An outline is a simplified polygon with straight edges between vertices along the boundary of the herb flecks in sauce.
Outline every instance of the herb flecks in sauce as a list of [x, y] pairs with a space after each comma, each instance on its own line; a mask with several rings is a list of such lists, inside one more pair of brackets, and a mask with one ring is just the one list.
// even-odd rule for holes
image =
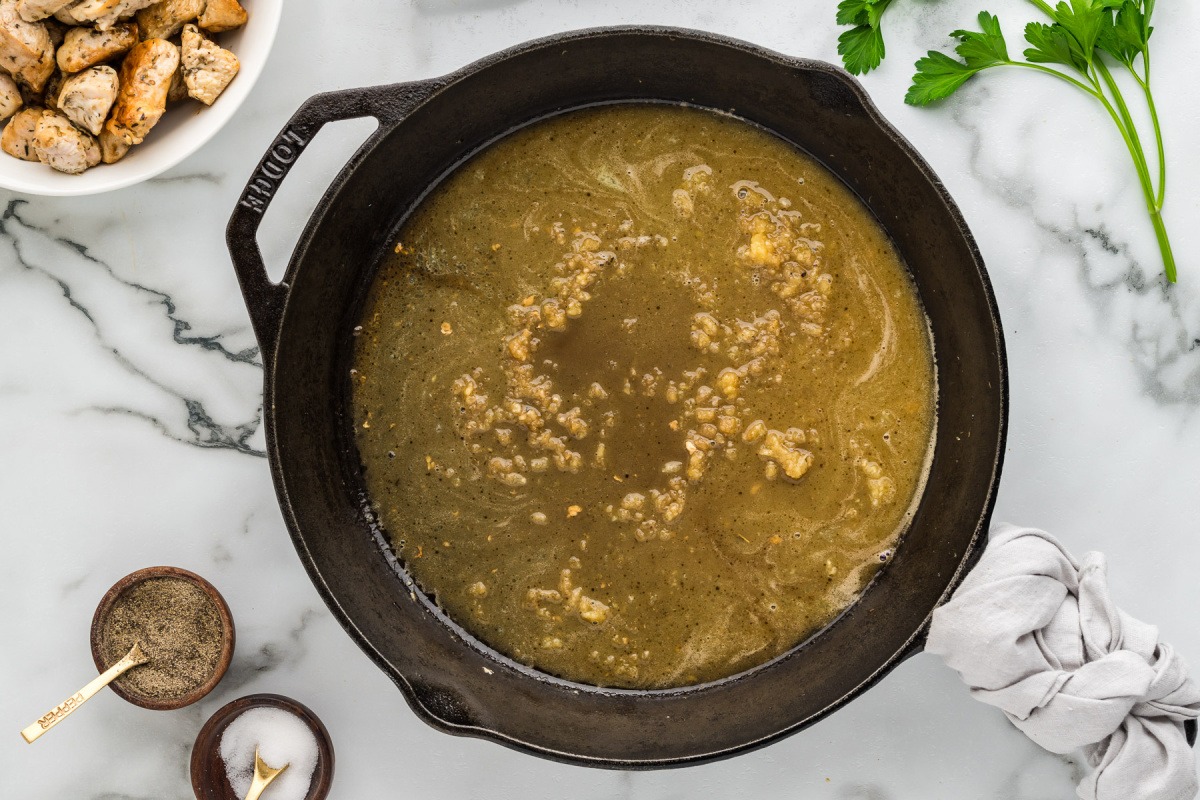
[[410, 218], [368, 298], [351, 376], [357, 438], [367, 487], [384, 527], [412, 575], [462, 626], [509, 656], [569, 679], [609, 686], [664, 687], [713, 680], [767, 661], [825, 624], [854, 598], [893, 548], [922, 482], [932, 435], [934, 375], [925, 320], [903, 267], [877, 224], [836, 179], [790, 146], [740, 121], [686, 108], [621, 106], [572, 114], [526, 129], [493, 146], [451, 175]]

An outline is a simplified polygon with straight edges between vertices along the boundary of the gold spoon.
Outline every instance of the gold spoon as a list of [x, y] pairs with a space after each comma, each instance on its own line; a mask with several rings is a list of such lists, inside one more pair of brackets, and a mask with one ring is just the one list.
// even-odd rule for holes
[[286, 763], [283, 767], [277, 769], [271, 768], [262, 760], [256, 746], [255, 755], [255, 766], [253, 779], [245, 800], [258, 800], [266, 788], [291, 765]]
[[123, 658], [85, 686], [81, 690], [30, 725], [20, 732], [27, 744], [33, 742], [76, 710], [85, 702], [126, 672], [149, 661], [138, 641]]

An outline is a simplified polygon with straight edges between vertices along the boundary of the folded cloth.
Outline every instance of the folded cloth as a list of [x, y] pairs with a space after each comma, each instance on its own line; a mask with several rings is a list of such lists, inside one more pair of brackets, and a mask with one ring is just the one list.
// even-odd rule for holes
[[1186, 741], [1183, 722], [1200, 717], [1200, 687], [1190, 679], [1185, 662], [1166, 643], [1159, 642], [1157, 628], [1132, 618], [1114, 605], [1108, 594], [1106, 561], [1101, 553], [1089, 553], [1078, 563], [1055, 538], [1040, 530], [998, 525], [981, 560], [948, 603], [934, 613], [926, 650], [943, 658], [969, 684], [973, 697], [1003, 710], [1013, 724], [1047, 750], [1063, 754], [1081, 747], [1094, 770], [1077, 788], [1083, 800], [1193, 800], [1198, 790], [1194, 753]]

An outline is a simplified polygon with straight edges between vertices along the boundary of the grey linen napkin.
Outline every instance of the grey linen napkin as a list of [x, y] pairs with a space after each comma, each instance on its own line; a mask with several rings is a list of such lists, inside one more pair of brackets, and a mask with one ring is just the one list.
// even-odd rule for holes
[[1186, 665], [1168, 644], [1159, 641], [1157, 628], [1134, 619], [1116, 607], [1108, 595], [1106, 558], [1093, 551], [1077, 562], [1055, 538], [1040, 530], [998, 525], [981, 560], [948, 603], [934, 613], [926, 650], [939, 656], [964, 679], [976, 699], [1002, 709], [1013, 724], [1042, 747], [1058, 754], [1082, 748], [1095, 771], [1077, 787], [1083, 800], [1193, 800], [1198, 790], [1194, 756], [1184, 737], [1183, 722], [1200, 716], [1200, 688], [1190, 679]]

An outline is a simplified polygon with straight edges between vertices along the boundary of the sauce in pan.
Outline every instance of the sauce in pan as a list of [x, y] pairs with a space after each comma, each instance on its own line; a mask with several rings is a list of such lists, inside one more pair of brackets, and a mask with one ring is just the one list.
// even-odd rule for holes
[[366, 301], [352, 372], [354, 423], [367, 488], [381, 523], [414, 579], [465, 629], [504, 654], [562, 678], [606, 687], [664, 688], [715, 680], [760, 664], [791, 648], [843, 611], [890, 556], [920, 494], [934, 435], [936, 378], [926, 318], [904, 266], [877, 221], [833, 175], [794, 147], [747, 123], [707, 111], [666, 105], [619, 105], [570, 113], [523, 129], [476, 155], [438, 186], [404, 226]]

